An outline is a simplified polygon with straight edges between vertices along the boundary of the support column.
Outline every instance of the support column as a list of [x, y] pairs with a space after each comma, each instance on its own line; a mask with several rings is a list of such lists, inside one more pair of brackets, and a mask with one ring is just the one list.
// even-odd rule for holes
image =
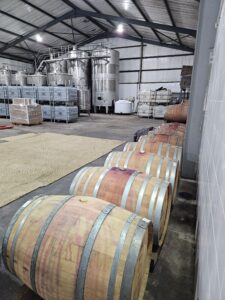
[[138, 89], [140, 95], [142, 80], [143, 61], [144, 45], [142, 40], [141, 44], [140, 53], [140, 66], [139, 75], [138, 82], [139, 84]]
[[182, 168], [182, 177], [192, 179], [196, 179], [198, 164], [203, 122], [204, 118], [204, 112], [203, 110], [205, 97], [209, 80], [210, 70], [210, 54], [214, 47], [216, 32], [216, 24], [219, 12], [221, 0], [200, 0], [199, 18], [197, 38], [196, 42], [194, 63], [191, 88], [190, 101], [190, 108], [184, 145]]

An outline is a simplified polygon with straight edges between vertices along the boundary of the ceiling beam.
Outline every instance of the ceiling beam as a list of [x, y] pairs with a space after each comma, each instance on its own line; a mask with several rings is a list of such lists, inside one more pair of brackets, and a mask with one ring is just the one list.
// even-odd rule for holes
[[[173, 17], [171, 9], [167, 0], [163, 0], [167, 10], [169, 16], [171, 21], [172, 25], [176, 27], [175, 21]], [[182, 42], [178, 33], [176, 31], [176, 35], [180, 45], [182, 45]]]
[[[26, 0], [19, 0], [22, 2], [30, 6], [36, 10], [49, 17], [53, 19], [57, 19], [58, 18], [53, 15], [42, 9]], [[76, 32], [88, 38], [89, 37], [90, 37], [89, 35], [78, 29], [73, 26], [72, 26], [68, 24], [65, 21], [61, 21], [60, 23], [71, 29]]]
[[[108, 0], [105, 0], [106, 3], [117, 13], [120, 17], [124, 17], [120, 11]], [[140, 33], [133, 25], [129, 25], [129, 26], [140, 38], [144, 38], [143, 37]]]
[[[145, 20], [146, 22], [150, 22], [152, 21], [149, 16], [145, 10], [142, 6], [139, 0], [132, 0], [132, 1], [139, 12]], [[162, 42], [162, 40], [159, 35], [157, 31], [153, 28], [152, 29], [152, 30], [159, 41], [160, 42]]]
[[[51, 27], [58, 23], [62, 20], [64, 20], [69, 18], [72, 16], [74, 16], [74, 11], [70, 11], [66, 13], [59, 17], [55, 20], [53, 20], [42, 26], [32, 31], [27, 34], [24, 35], [19, 38], [14, 40], [15, 41], [10, 42], [6, 45], [5, 46], [0, 48], [0, 53], [5, 51], [11, 47], [12, 47], [26, 40], [34, 35]], [[70, 43], [72, 43], [71, 41]]]
[[101, 39], [114, 38], [120, 38], [134, 41], [138, 42], [142, 42], [144, 43], [162, 47], [178, 50], [184, 51], [187, 52], [194, 53], [194, 49], [191, 48], [186, 46], [182, 46], [177, 44], [169, 44], [151, 40], [143, 38], [143, 39], [125, 34], [109, 33], [101, 33], [79, 43], [76, 45], [79, 47], [85, 46], [85, 45]]
[[[108, 14], [104, 14], [91, 11], [87, 11], [79, 9], [76, 9], [76, 17], [82, 17], [91, 16], [95, 18], [105, 19], [106, 20], [110, 20], [127, 24], [132, 24], [150, 28], [158, 29], [166, 31], [181, 33], [190, 35], [191, 36], [196, 37], [196, 30], [185, 28], [158, 23], [152, 22], [148, 22], [136, 19], [124, 17], [110, 15]], [[69, 1], [67, 0], [62, 0], [65, 1]]]
[[[39, 29], [39, 27], [33, 24], [28, 22], [23, 19], [21, 19], [4, 11], [0, 10], [0, 13], [8, 17], [12, 18], [12, 19], [27, 25], [31, 27], [33, 27], [37, 29]], [[46, 30], [42, 30], [40, 31], [44, 31], [44, 32], [53, 36], [58, 39], [60, 39], [68, 43], [70, 43], [72, 42], [55, 34]]]
[[[153, 22], [152, 21], [145, 9], [141, 3], [140, 0], [132, 0], [132, 1], [136, 7], [139, 11], [142, 16], [145, 20], [145, 21], [149, 22]], [[164, 33], [158, 31], [152, 28], [152, 32], [153, 31], [160, 42], [163, 42], [162, 38], [160, 36], [166, 37], [168, 39], [176, 43], [177, 43], [177, 41]]]
[[[16, 33], [8, 30], [4, 28], [0, 28], [0, 31], [4, 32], [10, 35], [12, 35], [18, 37], [22, 37], [22, 35]], [[42, 42], [38, 42], [34, 39], [29, 38], [26, 40], [28, 40], [34, 43], [39, 44], [39, 46], [42, 45], [48, 48], [49, 48], [53, 47], [49, 44], [44, 43]], [[6, 42], [5, 44], [7, 44]]]
[[33, 64], [34, 60], [28, 59], [24, 57], [22, 57], [15, 55], [7, 53], [8, 54], [4, 53], [0, 53], [0, 57], [8, 59], [22, 62], [27, 63]]
[[[100, 23], [96, 20], [90, 16], [86, 15], [85, 17], [95, 25], [102, 30], [106, 32], [110, 31], [109, 30], [109, 29], [102, 24]], [[69, 0], [60, 0], [63, 2], [75, 10], [75, 11], [80, 10], [79, 7], [74, 4]]]
[[[33, 55], [36, 55], [38, 53], [34, 51], [33, 51], [30, 49], [18, 46], [14, 46], [14, 48], [22, 51], [25, 51]], [[6, 45], [8, 44], [6, 43], [1, 41], [0, 43]], [[22, 52], [21, 53], [22, 55]]]
[[[74, 9], [62, 15], [42, 26], [37, 28], [26, 34], [8, 43], [4, 46], [0, 48], [0, 52], [3, 52], [12, 47], [28, 39], [38, 33], [44, 31], [45, 33], [47, 29], [62, 21], [70, 18], [81, 17], [87, 17], [89, 20], [91, 16], [97, 18], [105, 19], [124, 23], [129, 24], [134, 24], [150, 28], [155, 28], [168, 31], [177, 32], [185, 34], [188, 34], [192, 36], [196, 36], [196, 30], [189, 29], [178, 27], [162, 24], [151, 22], [140, 21], [140, 20], [128, 18], [117, 16], [113, 16], [105, 14], [89, 11], [82, 10], [78, 8], [74, 5], [68, 0], [61, 0], [66, 3], [70, 3]], [[104, 27], [109, 33], [108, 28]], [[71, 40], [69, 43], [73, 43]], [[140, 41], [140, 38], [137, 39]], [[30, 25], [33, 26], [35, 25]], [[61, 39], [63, 38], [58, 38]], [[168, 45], [170, 44], [165, 44]]]
[[[93, 5], [90, 1], [86, 0], [83, 0], [83, 2], [93, 9], [95, 11], [99, 13], [101, 13], [101, 11]], [[115, 27], [115, 25], [112, 21], [108, 21], [108, 22], [111, 26]]]

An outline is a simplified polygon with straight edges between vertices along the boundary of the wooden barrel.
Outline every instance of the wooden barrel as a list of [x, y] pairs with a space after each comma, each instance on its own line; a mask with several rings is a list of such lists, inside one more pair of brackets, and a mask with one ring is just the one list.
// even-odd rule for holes
[[182, 152], [182, 148], [180, 147], [165, 143], [149, 142], [147, 143], [146, 144], [144, 140], [143, 142], [129, 142], [125, 144], [123, 151], [133, 151], [150, 153], [154, 153], [160, 156], [168, 158], [174, 160], [178, 160], [181, 164]]
[[131, 169], [146, 173], [148, 175], [170, 182], [172, 187], [172, 198], [174, 202], [176, 195], [179, 173], [179, 162], [175, 161], [153, 154], [138, 152], [117, 152], [111, 152], [107, 157], [104, 166], [108, 168], [114, 167], [118, 167], [124, 169]]
[[171, 135], [175, 134], [179, 135], [184, 136], [185, 132], [185, 126], [184, 124], [178, 125], [173, 125], [176, 124], [181, 124], [179, 123], [172, 123], [172, 125], [171, 126], [169, 122], [168, 124], [164, 124], [156, 128], [155, 127], [154, 134], [160, 134]]
[[170, 135], [175, 133], [176, 132], [181, 134], [185, 134], [186, 129], [186, 125], [181, 123], [174, 122], [172, 123], [165, 123], [161, 125], [156, 128], [155, 127], [154, 133], [157, 134], [165, 134]]
[[183, 122], [185, 123], [187, 119], [188, 112], [189, 106], [189, 101], [187, 100], [180, 104], [175, 105], [171, 105], [167, 107], [164, 117], [165, 120], [175, 122]]
[[135, 214], [102, 200], [89, 197], [59, 196], [40, 196], [24, 204], [14, 216], [5, 234], [2, 251], [5, 265], [9, 271], [13, 273], [24, 283], [44, 299], [53, 300], [59, 299], [68, 300], [74, 299], [78, 300], [133, 299], [142, 299], [146, 283], [152, 244], [152, 225], [149, 220], [141, 218]]
[[170, 135], [160, 134], [150, 134], [152, 135], [141, 136], [138, 141], [138, 142], [142, 142], [149, 143], [153, 142], [157, 143], [158, 142], [162, 143], [166, 143], [177, 146], [181, 146], [183, 145], [183, 141], [184, 137], [180, 135], [174, 134]]
[[148, 175], [128, 169], [124, 170], [117, 168], [113, 168], [109, 169], [105, 167], [87, 167], [80, 170], [75, 177], [70, 188], [70, 194], [75, 195], [83, 195], [97, 197], [136, 213], [143, 217], [150, 219], [153, 223], [154, 245], [161, 246], [164, 240], [167, 229], [170, 214], [172, 193], [170, 183], [153, 177], [146, 176]]

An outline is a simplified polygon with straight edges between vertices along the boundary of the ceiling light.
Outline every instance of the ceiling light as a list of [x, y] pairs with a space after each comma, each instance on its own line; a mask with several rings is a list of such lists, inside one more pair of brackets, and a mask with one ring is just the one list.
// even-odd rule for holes
[[119, 33], [123, 33], [124, 29], [123, 24], [119, 24], [117, 27], [116, 31]]
[[127, 10], [129, 9], [129, 2], [124, 2], [124, 9]]
[[41, 34], [36, 34], [36, 36], [35, 37], [37, 42], [42, 42], [43, 40], [42, 36], [39, 35]]

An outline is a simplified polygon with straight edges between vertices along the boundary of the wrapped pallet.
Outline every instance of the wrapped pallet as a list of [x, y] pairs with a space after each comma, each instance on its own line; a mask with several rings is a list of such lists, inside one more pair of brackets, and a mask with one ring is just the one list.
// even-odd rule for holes
[[161, 118], [163, 119], [165, 114], [166, 108], [166, 106], [160, 105], [156, 105], [158, 106], [154, 106], [153, 109], [153, 118]]
[[152, 107], [150, 102], [139, 102], [138, 105], [137, 111], [137, 115], [140, 117], [152, 117], [153, 109], [153, 107]]
[[165, 114], [164, 119], [171, 122], [179, 122], [186, 123], [189, 106], [189, 101], [187, 100], [183, 102], [183, 103], [175, 105], [168, 106]]
[[172, 95], [172, 94], [171, 90], [167, 89], [159, 89], [161, 90], [157, 90], [153, 93], [155, 93], [155, 102], [161, 104], [159, 103], [163, 103], [165, 104], [170, 102]]
[[16, 98], [18, 99], [13, 99], [13, 103], [10, 107], [10, 118], [11, 122], [15, 124], [28, 125], [36, 125], [42, 123], [43, 120], [42, 115], [41, 106], [38, 104], [36, 104], [34, 99], [26, 98]]

